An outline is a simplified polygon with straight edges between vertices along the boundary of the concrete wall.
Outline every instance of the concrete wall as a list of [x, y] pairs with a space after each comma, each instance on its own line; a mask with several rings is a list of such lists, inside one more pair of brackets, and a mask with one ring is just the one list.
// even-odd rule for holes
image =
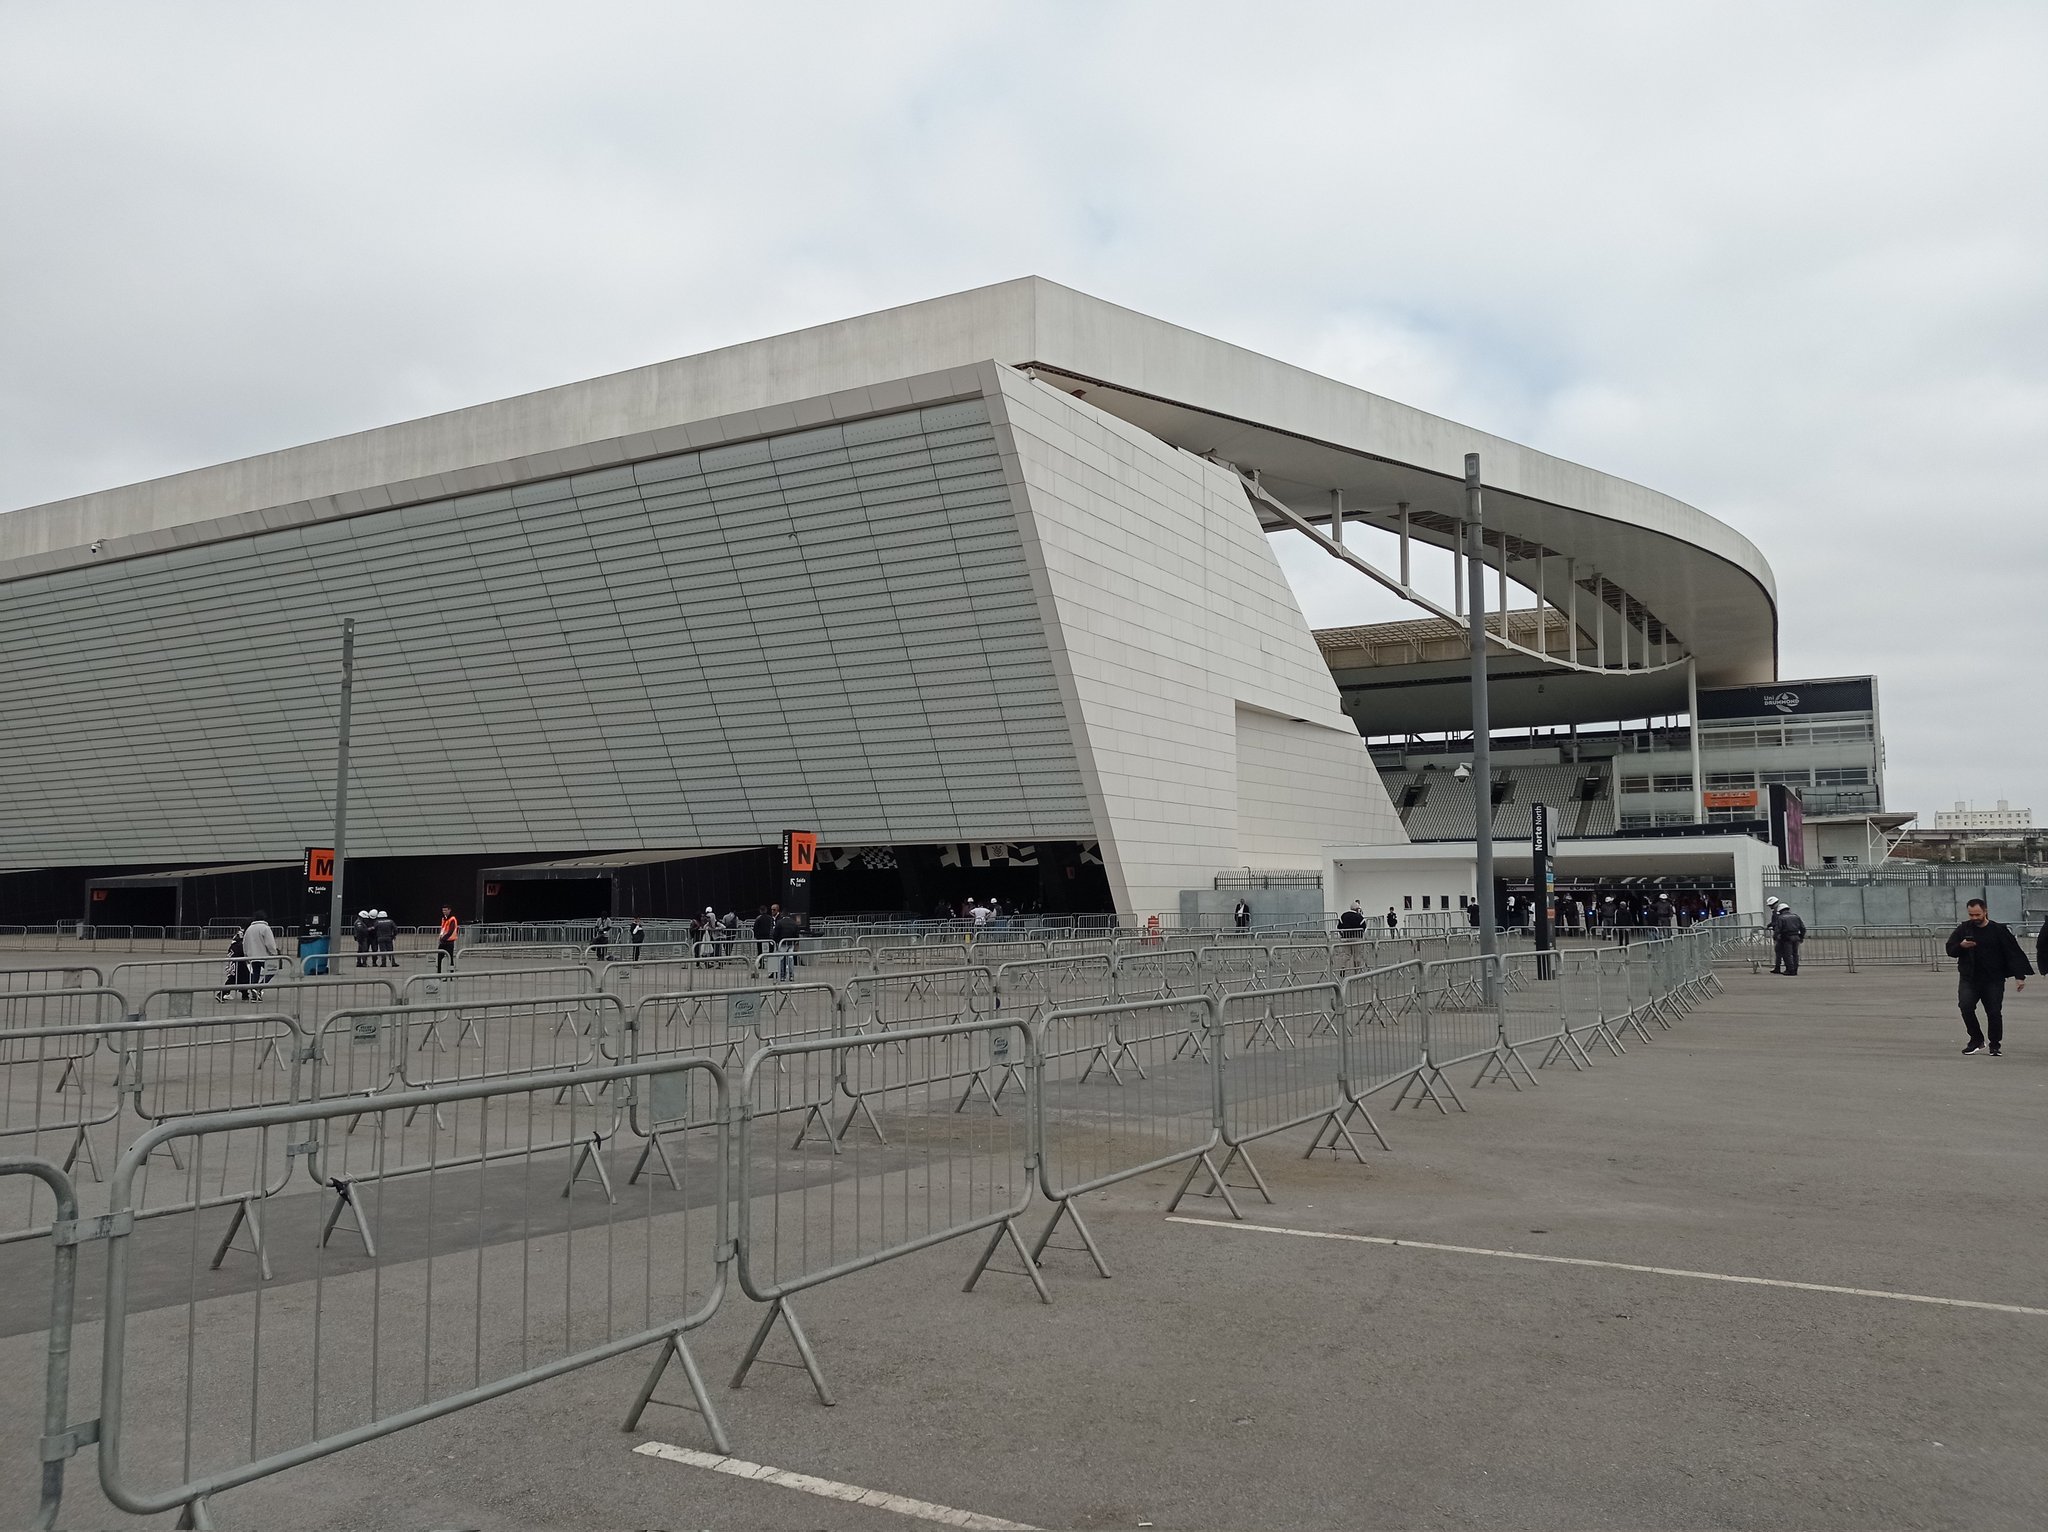
[[1179, 897], [1179, 913], [1181, 925], [1228, 926], [1237, 901], [1241, 898], [1251, 905], [1253, 928], [1319, 922], [1326, 918], [1323, 889], [1311, 886], [1287, 886], [1270, 888], [1182, 890]]
[[1889, 877], [1860, 882], [1846, 880], [1770, 886], [1770, 890], [1794, 906], [1810, 926], [1860, 926], [1950, 925], [1962, 921], [1968, 899], [1979, 896], [1988, 900], [1993, 917], [2016, 926], [2026, 921], [2019, 869], [1988, 867], [1951, 883], [1931, 883]]
[[[1095, 809], [1099, 840], [1120, 911], [1135, 917], [1178, 910], [1181, 890], [1208, 886], [1218, 871], [1284, 852], [1287, 866], [1316, 867], [1322, 842], [1383, 843], [1406, 840], [1283, 574], [1236, 476], [1046, 385], [998, 368], [999, 389], [991, 401], [1004, 451], [1028, 514], [1026, 547], [1040, 580], [1048, 632]], [[1268, 716], [1251, 731], [1256, 778], [1240, 800], [1240, 718], [1246, 710]], [[1291, 742], [1304, 753], [1291, 784], [1279, 772], [1278, 752]]]
[[[1403, 856], [1396, 850], [1368, 861], [1344, 860], [1335, 863], [1329, 903], [1332, 910], [1342, 911], [1358, 900], [1369, 922], [1382, 925], [1389, 906], [1402, 916], [1423, 914], [1422, 897], [1429, 896], [1431, 915], [1440, 915], [1447, 895], [1451, 909], [1456, 911], [1460, 896], [1471, 897], [1476, 893], [1476, 865], [1469, 850], [1458, 856]], [[1403, 909], [1404, 897], [1413, 899], [1413, 910]]]

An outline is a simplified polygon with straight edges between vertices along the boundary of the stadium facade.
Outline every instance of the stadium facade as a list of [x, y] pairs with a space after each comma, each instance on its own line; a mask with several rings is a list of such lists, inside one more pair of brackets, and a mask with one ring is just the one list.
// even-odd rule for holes
[[[1456, 627], [1462, 613], [1411, 584], [1409, 558], [1456, 542], [1465, 453], [1482, 453], [1499, 584], [1529, 601], [1497, 619], [1496, 719], [1506, 727], [1640, 716], [1707, 689], [1776, 683], [1776, 598], [1768, 564], [1739, 534], [1679, 501], [1033, 277], [675, 361], [0, 516], [0, 920], [49, 918], [39, 906], [222, 870], [291, 869], [331, 824], [340, 621], [357, 623], [348, 850], [395, 911], [601, 876], [645, 914], [749, 903], [781, 831], [818, 831], [823, 907], [912, 910], [978, 893], [1020, 907], [1172, 914], [1224, 895], [1235, 873], [1310, 875], [1333, 908], [1367, 862], [1402, 877], [1409, 833], [1367, 745], [1431, 723], [1457, 679], [1420, 650], [1362, 686], [1306, 622], [1267, 538], [1291, 528]], [[1373, 538], [1399, 553], [1398, 575], [1357, 551]]]

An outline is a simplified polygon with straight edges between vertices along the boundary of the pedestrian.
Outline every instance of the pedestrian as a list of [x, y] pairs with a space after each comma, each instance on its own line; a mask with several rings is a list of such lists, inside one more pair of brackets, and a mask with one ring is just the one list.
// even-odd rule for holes
[[1399, 917], [1394, 907], [1390, 905], [1386, 913], [1385, 922], [1390, 935], [1397, 933], [1399, 926]]
[[992, 916], [992, 911], [987, 905], [974, 901], [969, 912], [974, 930], [978, 933], [985, 929]]
[[373, 944], [377, 957], [377, 966], [398, 967], [395, 955], [395, 944], [397, 931], [395, 920], [387, 910], [374, 910], [375, 924]]
[[757, 950], [757, 957], [772, 951], [775, 924], [780, 912], [779, 905], [764, 905], [759, 906], [752, 928]]
[[708, 958], [717, 956], [716, 939], [718, 920], [713, 907], [706, 905], [697, 924], [701, 928], [697, 946], [694, 950], [698, 956]]
[[439, 935], [437, 944], [436, 973], [442, 972], [442, 961], [444, 957], [450, 970], [455, 969], [457, 957], [457, 939], [459, 932], [459, 923], [450, 906], [444, 904], [439, 927]]
[[794, 976], [795, 955], [801, 930], [801, 922], [794, 911], [779, 911], [773, 930], [778, 955], [777, 978], [779, 982], [790, 982]]
[[609, 950], [610, 934], [608, 917], [599, 917], [595, 924], [591, 946], [594, 955], [599, 962], [609, 961]]
[[1233, 913], [1233, 922], [1236, 929], [1240, 931], [1248, 930], [1251, 923], [1251, 908], [1245, 899], [1241, 898], [1235, 902]]
[[368, 909], [359, 910], [351, 929], [356, 946], [356, 966], [360, 968], [368, 964], [374, 930], [374, 925]]
[[242, 933], [244, 952], [248, 959], [247, 976], [254, 986], [244, 991], [243, 999], [256, 999], [254, 988], [268, 983], [273, 976], [269, 963], [280, 955], [275, 934], [265, 918], [265, 911], [258, 909]]
[[718, 944], [718, 953], [721, 958], [730, 957], [739, 939], [740, 923], [736, 912], [729, 910], [722, 919]]
[[1776, 928], [1775, 950], [1783, 976], [1798, 976], [1800, 948], [1806, 938], [1807, 930], [1802, 918], [1788, 904], [1780, 903]]
[[[2023, 992], [2026, 979], [2034, 970], [2010, 928], [1989, 918], [1986, 901], [1973, 898], [1966, 903], [1966, 920], [1956, 928], [1946, 943], [1947, 954], [1956, 959], [1958, 972], [1958, 1006], [1967, 1031], [1966, 1056], [1983, 1050], [1988, 1032], [1989, 1052], [1994, 1058], [2002, 1055], [2004, 985], [2008, 977], [2018, 980], [2016, 990]], [[1981, 1002], [1986, 1026], [1980, 1031], [1976, 1013]], [[2048, 936], [2041, 941], [2042, 956], [2048, 959]]]
[[1778, 954], [1777, 942], [1780, 902], [1777, 897], [1771, 896], [1766, 898], [1767, 918], [1766, 931], [1773, 950], [1773, 974], [1782, 973], [1782, 964]]
[[1337, 923], [1340, 936], [1344, 939], [1354, 941], [1362, 940], [1365, 922], [1360, 901], [1354, 900], [1349, 908], [1339, 918]]
[[634, 918], [629, 931], [633, 962], [640, 962], [646, 937], [645, 927], [639, 918]]

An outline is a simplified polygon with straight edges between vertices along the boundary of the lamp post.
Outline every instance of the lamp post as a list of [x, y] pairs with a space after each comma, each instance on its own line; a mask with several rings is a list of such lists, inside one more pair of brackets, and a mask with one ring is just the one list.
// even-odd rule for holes
[[344, 618], [342, 627], [340, 689], [332, 843], [333, 865], [329, 901], [329, 973], [338, 971], [345, 896], [344, 887], [350, 734], [354, 669], [355, 622], [353, 618]]
[[1471, 706], [1475, 816], [1476, 879], [1478, 887], [1480, 954], [1489, 961], [1482, 965], [1488, 986], [1492, 986], [1498, 949], [1493, 890], [1494, 860], [1491, 823], [1493, 808], [1490, 762], [1490, 729], [1485, 620], [1485, 560], [1480, 455], [1468, 452], [1464, 459], [1465, 475], [1468, 600], [1467, 609], [1471, 647]]

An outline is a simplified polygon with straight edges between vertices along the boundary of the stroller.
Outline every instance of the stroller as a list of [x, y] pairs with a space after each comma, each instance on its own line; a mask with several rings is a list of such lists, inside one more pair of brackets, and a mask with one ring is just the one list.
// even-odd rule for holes
[[216, 1002], [225, 1002], [235, 998], [237, 991], [244, 1000], [252, 995], [250, 970], [252, 966], [246, 959], [242, 933], [238, 930], [231, 943], [223, 977], [223, 987], [216, 991], [215, 998]]

